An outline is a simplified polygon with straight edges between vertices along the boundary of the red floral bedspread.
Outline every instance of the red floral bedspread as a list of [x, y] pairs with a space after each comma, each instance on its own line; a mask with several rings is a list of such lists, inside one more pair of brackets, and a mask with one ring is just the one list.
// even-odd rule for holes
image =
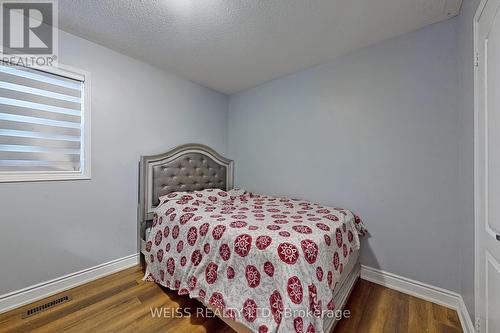
[[359, 218], [348, 210], [321, 206], [307, 201], [250, 194], [237, 189], [229, 192], [217, 190], [206, 190], [190, 193], [172, 193], [162, 199], [163, 203], [156, 210], [152, 229], [146, 247], [147, 279], [194, 298], [200, 298], [219, 309], [220, 313], [242, 323], [256, 332], [323, 332], [323, 315], [335, 308], [332, 298], [332, 292], [352, 251], [359, 248], [359, 235], [365, 234], [365, 229]]

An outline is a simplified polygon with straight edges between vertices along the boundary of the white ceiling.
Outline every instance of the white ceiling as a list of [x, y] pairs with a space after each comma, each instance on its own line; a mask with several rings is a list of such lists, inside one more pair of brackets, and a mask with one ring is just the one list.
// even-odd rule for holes
[[452, 17], [458, 13], [462, 0], [105, 0], [59, 0], [59, 25], [64, 30], [112, 48], [172, 72], [203, 85], [228, 94], [243, 90], [284, 75], [324, 62], [351, 51], [422, 27]]

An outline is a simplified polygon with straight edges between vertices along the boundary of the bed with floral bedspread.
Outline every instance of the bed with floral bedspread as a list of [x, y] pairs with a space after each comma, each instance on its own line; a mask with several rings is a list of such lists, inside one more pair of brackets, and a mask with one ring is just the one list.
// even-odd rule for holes
[[243, 324], [255, 332], [323, 332], [323, 317], [326, 311], [332, 311], [336, 308], [331, 295], [352, 251], [359, 249], [359, 236], [364, 235], [366, 231], [360, 219], [349, 210], [323, 206], [303, 200], [260, 195], [237, 190], [225, 191], [208, 189], [194, 192], [174, 192], [162, 197], [154, 215], [153, 225], [146, 244], [146, 279], [194, 298], [200, 299], [219, 310], [219, 315], [226, 316]]

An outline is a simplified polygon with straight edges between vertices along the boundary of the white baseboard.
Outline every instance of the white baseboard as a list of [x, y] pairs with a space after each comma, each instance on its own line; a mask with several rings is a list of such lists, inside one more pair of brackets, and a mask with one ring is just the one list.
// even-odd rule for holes
[[464, 333], [472, 333], [476, 332], [475, 326], [473, 322], [466, 306], [462, 297], [460, 296], [459, 300], [458, 301], [458, 306], [456, 310], [458, 314]]
[[139, 263], [139, 254], [133, 254], [128, 256], [121, 258], [70, 274], [48, 281], [19, 290], [6, 294], [0, 296], [0, 313], [8, 311], [21, 306], [44, 298], [89, 282], [105, 276], [133, 266]]
[[455, 310], [457, 311], [464, 333], [474, 333], [475, 331], [472, 321], [461, 295], [457, 293], [444, 289], [436, 287], [417, 281], [403, 277], [367, 266], [363, 265], [361, 267], [361, 278], [388, 288], [396, 290]]

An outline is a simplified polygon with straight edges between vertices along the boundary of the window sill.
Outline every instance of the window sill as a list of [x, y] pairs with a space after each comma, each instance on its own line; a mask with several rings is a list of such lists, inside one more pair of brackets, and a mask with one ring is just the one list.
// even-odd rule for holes
[[0, 183], [28, 182], [58, 181], [77, 180], [90, 180], [91, 178], [90, 174], [74, 173], [32, 173], [22, 174], [18, 173], [12, 174], [0, 173]]

